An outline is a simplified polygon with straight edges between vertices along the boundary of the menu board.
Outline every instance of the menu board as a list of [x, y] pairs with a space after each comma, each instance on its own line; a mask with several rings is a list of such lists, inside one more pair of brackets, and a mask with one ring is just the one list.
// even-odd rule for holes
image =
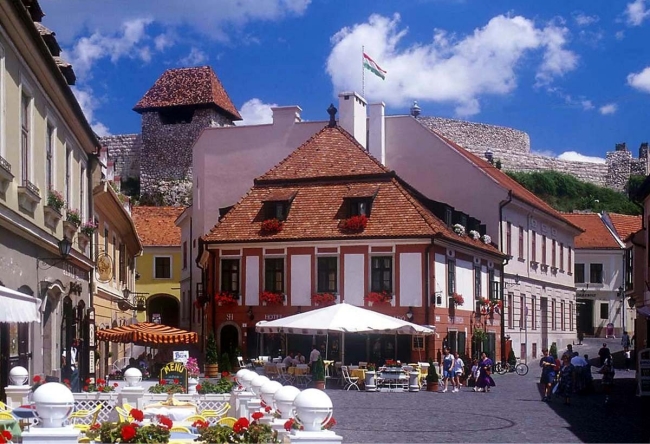
[[650, 348], [639, 350], [638, 355], [638, 364], [636, 378], [637, 376], [637, 396], [650, 396]]
[[180, 385], [184, 387], [187, 393], [188, 372], [184, 364], [180, 362], [170, 362], [163, 367], [160, 372], [160, 380], [165, 382], [166, 385]]

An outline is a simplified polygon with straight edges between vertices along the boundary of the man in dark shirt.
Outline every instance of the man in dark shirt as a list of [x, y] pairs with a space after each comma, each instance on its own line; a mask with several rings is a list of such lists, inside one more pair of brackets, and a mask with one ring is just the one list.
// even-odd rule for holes
[[600, 360], [600, 366], [602, 367], [605, 363], [606, 360], [611, 357], [611, 353], [609, 348], [608, 348], [606, 343], [603, 343], [603, 345], [601, 348], [598, 353]]

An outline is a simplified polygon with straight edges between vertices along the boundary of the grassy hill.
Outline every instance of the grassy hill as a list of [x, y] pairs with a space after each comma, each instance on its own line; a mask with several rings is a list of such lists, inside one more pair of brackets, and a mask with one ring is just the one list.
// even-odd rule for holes
[[628, 183], [627, 188], [629, 192], [623, 193], [581, 181], [570, 175], [552, 171], [527, 173], [521, 172], [507, 172], [508, 175], [556, 209], [560, 211], [569, 212], [576, 210], [591, 210], [595, 212], [605, 211], [633, 215], [641, 214], [642, 209], [629, 198], [628, 194], [632, 195], [645, 176], [633, 176]]

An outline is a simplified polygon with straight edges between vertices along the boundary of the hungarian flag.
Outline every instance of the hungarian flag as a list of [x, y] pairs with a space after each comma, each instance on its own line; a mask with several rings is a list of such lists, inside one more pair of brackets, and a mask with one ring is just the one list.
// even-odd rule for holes
[[363, 55], [363, 63], [364, 67], [372, 72], [383, 80], [387, 71], [383, 70], [377, 63], [364, 52]]

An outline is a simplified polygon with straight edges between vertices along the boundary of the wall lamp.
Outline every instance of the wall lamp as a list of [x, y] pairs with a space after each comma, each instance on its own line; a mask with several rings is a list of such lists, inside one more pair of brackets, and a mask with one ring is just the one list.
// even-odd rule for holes
[[519, 285], [520, 281], [520, 278], [518, 274], [516, 274], [514, 278], [514, 282], [504, 282], [505, 288], [508, 288], [514, 285]]
[[[57, 244], [58, 245], [59, 255], [58, 257], [47, 257], [37, 258], [37, 268], [48, 269], [54, 266], [60, 262], [66, 261], [70, 254], [71, 249], [72, 245], [72, 241], [67, 238], [67, 236], [64, 236], [63, 239], [59, 240]], [[50, 264], [44, 261], [55, 261]], [[45, 266], [41, 265], [45, 263]]]
[[414, 315], [413, 310], [411, 306], [409, 306], [408, 310], [405, 315], [408, 321], [410, 321], [412, 320]]
[[436, 291], [431, 297], [431, 304], [434, 305], [438, 305], [438, 306], [442, 305], [442, 291]]
[[254, 315], [252, 306], [249, 306], [247, 312], [248, 319], [251, 321], [254, 320], [255, 316]]
[[[144, 296], [149, 293], [141, 293], [131, 292], [127, 287], [123, 291], [123, 299], [118, 300], [118, 307], [123, 311], [134, 310], [140, 312], [146, 311], [146, 297]], [[131, 296], [133, 296], [133, 300], [131, 300]]]

